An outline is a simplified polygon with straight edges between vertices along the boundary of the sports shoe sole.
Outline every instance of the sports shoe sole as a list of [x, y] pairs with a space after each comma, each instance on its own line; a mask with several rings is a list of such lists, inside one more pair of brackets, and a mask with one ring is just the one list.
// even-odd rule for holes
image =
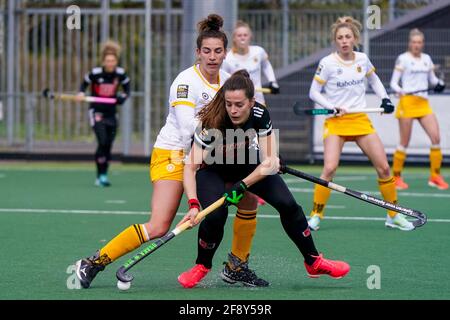
[[401, 227], [397, 225], [389, 223], [386, 222], [385, 225], [386, 227], [394, 229], [398, 229], [402, 231], [411, 231], [415, 229], [414, 226], [412, 229], [406, 228]]
[[234, 280], [225, 275], [222, 271], [220, 274], [220, 276], [224, 282], [231, 284], [235, 284], [237, 281]]
[[440, 190], [446, 190], [449, 188], [447, 187], [448, 188], [441, 187], [433, 182], [429, 181], [428, 184], [431, 188], [432, 187], [436, 188]]
[[[309, 277], [314, 279], [319, 278], [322, 276], [324, 276], [327, 274], [313, 275], [312, 275], [308, 273], [307, 274]], [[334, 277], [330, 275], [327, 275], [333, 279], [337, 279], [336, 280], [343, 278], [346, 274], [347, 276], [348, 272], [343, 275], [338, 277]]]

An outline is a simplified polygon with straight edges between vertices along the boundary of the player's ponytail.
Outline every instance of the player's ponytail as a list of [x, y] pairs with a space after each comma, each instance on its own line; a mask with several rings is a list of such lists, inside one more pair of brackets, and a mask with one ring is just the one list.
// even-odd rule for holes
[[111, 55], [115, 56], [117, 60], [119, 60], [121, 51], [121, 48], [119, 44], [118, 43], [111, 40], [109, 40], [102, 44], [101, 51], [101, 57], [102, 61], [104, 60], [106, 56]]
[[200, 49], [202, 45], [203, 40], [207, 38], [218, 38], [222, 40], [225, 48], [226, 49], [228, 45], [228, 40], [226, 35], [222, 29], [224, 21], [222, 17], [216, 14], [209, 14], [208, 17], [202, 20], [197, 24], [199, 33], [197, 39], [197, 48]]
[[234, 73], [224, 84], [216, 94], [212, 101], [208, 104], [199, 112], [198, 116], [204, 128], [209, 129], [217, 129], [225, 133], [225, 129], [231, 125], [226, 109], [225, 91], [229, 91], [244, 90], [246, 98], [253, 99], [255, 90], [254, 85], [247, 70], [239, 70]]
[[356, 41], [355, 43], [356, 45], [360, 44], [362, 26], [360, 22], [352, 17], [350, 16], [342, 16], [344, 17], [339, 17], [336, 21], [331, 27], [331, 32], [332, 40], [335, 41], [337, 32], [342, 28], [347, 28], [351, 30]]

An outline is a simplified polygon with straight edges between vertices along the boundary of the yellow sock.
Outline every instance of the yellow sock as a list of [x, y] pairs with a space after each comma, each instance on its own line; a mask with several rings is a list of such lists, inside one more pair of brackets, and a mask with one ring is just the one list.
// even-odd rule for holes
[[100, 263], [104, 265], [108, 264], [127, 253], [137, 248], [142, 244], [149, 240], [146, 230], [144, 225], [135, 224], [130, 226], [119, 234], [114, 238], [100, 250]]
[[247, 260], [250, 253], [253, 238], [255, 234], [256, 230], [256, 226], [257, 222], [256, 215], [257, 210], [248, 210], [238, 209], [236, 216], [234, 220], [233, 231], [232, 250], [232, 254], [236, 256], [243, 261]]
[[310, 214], [311, 218], [314, 215], [319, 215], [320, 219], [323, 219], [325, 206], [328, 200], [331, 193], [331, 189], [324, 187], [320, 185], [316, 184], [314, 192], [313, 209]]
[[399, 150], [397, 149], [394, 154], [393, 157], [393, 172], [394, 176], [398, 177], [401, 176], [401, 173], [403, 169], [405, 160], [406, 158], [406, 152], [401, 150]]
[[[397, 192], [395, 186], [395, 181], [393, 176], [390, 177], [386, 179], [384, 179], [379, 178], [378, 181], [380, 191], [384, 200], [395, 204], [397, 203]], [[388, 211], [388, 215], [392, 218], [396, 216], [397, 212], [389, 210]]]
[[442, 154], [440, 147], [431, 147], [430, 152], [430, 157], [429, 155], [430, 161], [430, 170], [431, 178], [435, 176], [440, 175], [440, 170], [443, 157]]

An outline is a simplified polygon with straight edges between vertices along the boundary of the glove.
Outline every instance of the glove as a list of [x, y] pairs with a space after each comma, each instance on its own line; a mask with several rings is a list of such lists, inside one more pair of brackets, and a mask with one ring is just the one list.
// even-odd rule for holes
[[389, 113], [393, 113], [394, 109], [394, 106], [389, 98], [384, 98], [383, 100], [382, 98], [382, 103], [380, 107], [383, 109], [384, 109], [384, 113], [391, 114]]
[[128, 97], [125, 93], [121, 93], [116, 95], [116, 101], [118, 105], [122, 105]]
[[443, 91], [444, 91], [445, 87], [445, 83], [441, 80], [440, 80], [434, 89], [434, 92], [439, 93]]
[[278, 94], [280, 93], [280, 89], [278, 84], [275, 82], [270, 82], [269, 85], [270, 90], [271, 88], [271, 93], [274, 94]]
[[247, 188], [246, 184], [242, 181], [239, 181], [226, 191], [223, 196], [225, 197], [225, 206], [236, 205], [238, 204], [241, 199], [242, 199]]

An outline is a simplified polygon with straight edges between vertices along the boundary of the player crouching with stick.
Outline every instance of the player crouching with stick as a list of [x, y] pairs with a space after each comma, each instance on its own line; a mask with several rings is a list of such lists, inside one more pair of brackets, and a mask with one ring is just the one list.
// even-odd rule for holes
[[[323, 274], [327, 274], [334, 278], [341, 278], [349, 272], [350, 268], [347, 263], [325, 259], [316, 249], [302, 209], [297, 203], [281, 177], [277, 174], [280, 169], [277, 147], [268, 110], [256, 102], [254, 96], [254, 86], [247, 71], [241, 70], [232, 75], [225, 83], [210, 104], [200, 111], [199, 116], [201, 123], [194, 136], [194, 144], [189, 156], [189, 163], [185, 165], [184, 176], [184, 188], [190, 203], [196, 203], [180, 223], [190, 220], [193, 226], [197, 224], [196, 218], [200, 205], [205, 208], [224, 195], [226, 204], [208, 216], [201, 222], [198, 233], [198, 253], [195, 266], [178, 277], [180, 284], [187, 289], [197, 285], [211, 270], [213, 257], [223, 237], [225, 224], [228, 214], [227, 206], [237, 204], [247, 190], [261, 197], [279, 212], [283, 228], [303, 256], [306, 269], [310, 277], [318, 277]], [[233, 138], [231, 142], [223, 138], [233, 132]], [[242, 139], [238, 136], [237, 144], [234, 138], [239, 131], [243, 134]], [[228, 278], [226, 272], [222, 272], [221, 276], [226, 282]], [[228, 161], [210, 161], [219, 158]]]

